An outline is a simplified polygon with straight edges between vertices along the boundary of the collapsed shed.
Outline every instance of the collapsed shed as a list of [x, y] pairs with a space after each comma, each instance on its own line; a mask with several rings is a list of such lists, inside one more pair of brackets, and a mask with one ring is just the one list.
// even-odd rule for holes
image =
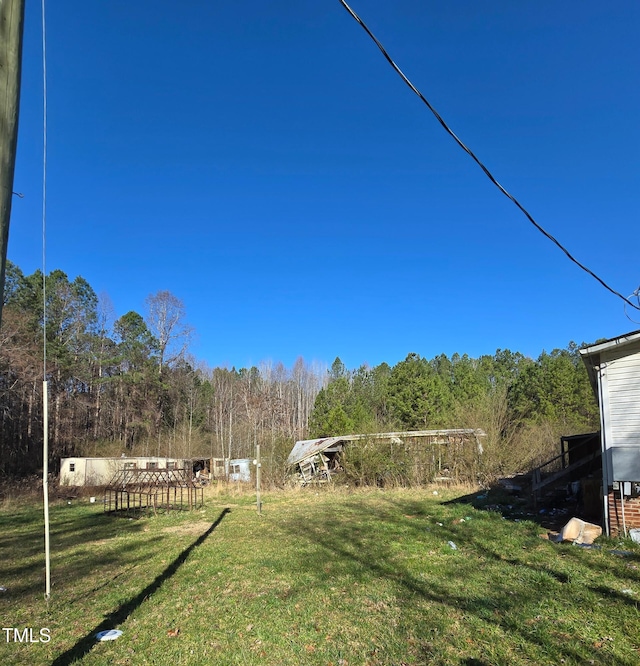
[[473, 474], [483, 450], [481, 439], [487, 434], [480, 429], [441, 429], [437, 430], [405, 431], [382, 433], [344, 435], [297, 441], [287, 459], [287, 465], [294, 470], [302, 484], [330, 482], [333, 476], [343, 471], [345, 459], [349, 457], [349, 448], [356, 446], [363, 448], [381, 443], [387, 444], [391, 462], [409, 462], [414, 468], [414, 476], [426, 481], [443, 480], [457, 482], [476, 481], [467, 477]]

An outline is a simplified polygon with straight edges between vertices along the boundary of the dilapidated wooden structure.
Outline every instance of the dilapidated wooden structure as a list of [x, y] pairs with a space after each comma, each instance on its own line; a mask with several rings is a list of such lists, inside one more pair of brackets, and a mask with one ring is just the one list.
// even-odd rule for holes
[[203, 506], [203, 488], [193, 480], [192, 468], [168, 469], [122, 469], [117, 472], [105, 490], [104, 499], [104, 512], [122, 512], [129, 514], [151, 513], [155, 514], [159, 511], [184, 510], [192, 510]]
[[487, 436], [481, 429], [442, 429], [438, 430], [407, 431], [336, 436], [297, 441], [288, 458], [287, 463], [302, 484], [330, 482], [336, 474], [342, 472], [347, 458], [353, 459], [358, 452], [381, 445], [386, 445], [390, 463], [396, 461], [413, 467], [412, 478], [423, 481], [475, 482], [476, 478], [471, 478], [478, 469], [478, 463], [483, 450], [481, 439]]

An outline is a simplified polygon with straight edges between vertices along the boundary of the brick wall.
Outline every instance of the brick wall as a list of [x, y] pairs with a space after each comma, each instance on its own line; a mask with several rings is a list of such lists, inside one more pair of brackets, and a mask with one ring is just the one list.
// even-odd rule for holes
[[[609, 515], [609, 523], [611, 535], [623, 534], [623, 527], [622, 510], [620, 498], [620, 493], [616, 492], [614, 498], [614, 493], [609, 493], [608, 497]], [[640, 498], [636, 497], [632, 498], [625, 498], [624, 503], [624, 517], [627, 530], [634, 528], [640, 528]]]

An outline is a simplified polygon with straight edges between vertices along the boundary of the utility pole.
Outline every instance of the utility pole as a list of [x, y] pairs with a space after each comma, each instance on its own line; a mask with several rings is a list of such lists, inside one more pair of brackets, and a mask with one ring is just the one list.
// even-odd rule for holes
[[17, 142], [20, 93], [24, 15], [24, 0], [0, 0], [0, 324], [4, 299], [4, 290], [7, 250], [12, 199]]

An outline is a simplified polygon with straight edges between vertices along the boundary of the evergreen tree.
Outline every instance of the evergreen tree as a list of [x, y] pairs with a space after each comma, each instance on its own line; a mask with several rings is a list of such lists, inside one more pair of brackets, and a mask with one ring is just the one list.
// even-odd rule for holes
[[411, 353], [401, 362], [395, 365], [390, 374], [388, 387], [389, 393], [389, 404], [392, 415], [403, 429], [427, 429], [444, 427], [446, 414], [450, 405], [450, 395], [443, 380], [428, 362], [417, 354]]

